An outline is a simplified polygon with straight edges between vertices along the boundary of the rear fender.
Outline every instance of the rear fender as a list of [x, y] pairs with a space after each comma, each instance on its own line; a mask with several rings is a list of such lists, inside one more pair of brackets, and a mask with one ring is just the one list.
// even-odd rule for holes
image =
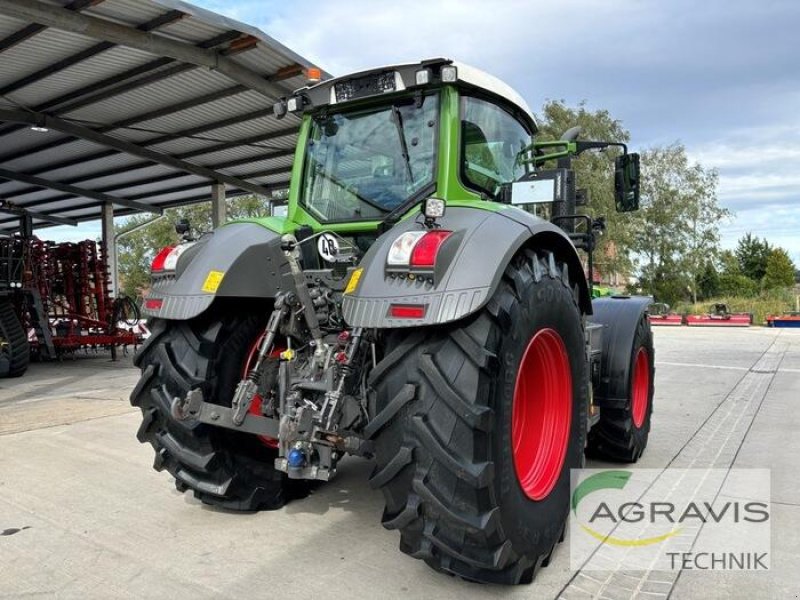
[[[344, 296], [343, 313], [348, 325], [355, 327], [382, 328], [413, 327], [441, 324], [456, 321], [480, 310], [494, 293], [508, 264], [521, 249], [528, 247], [553, 251], [557, 260], [567, 263], [572, 286], [577, 286], [583, 313], [591, 313], [591, 302], [581, 262], [572, 243], [563, 231], [550, 223], [516, 208], [508, 207], [496, 212], [464, 207], [451, 207], [439, 222], [441, 228], [455, 232], [441, 247], [434, 274], [430, 277], [393, 276], [385, 267], [390, 246], [399, 235], [407, 231], [422, 230], [423, 226], [412, 218], [398, 224], [376, 241], [361, 261], [362, 271], [356, 288]], [[423, 318], [393, 318], [388, 314], [391, 304], [421, 305], [426, 308]]]
[[634, 338], [639, 323], [646, 315], [648, 306], [654, 300], [650, 297], [636, 296], [612, 296], [594, 299], [592, 303], [594, 311], [589, 321], [602, 325], [602, 352], [600, 378], [595, 391], [596, 403], [601, 407], [604, 401], [626, 401], [629, 395], [630, 371]]
[[147, 316], [165, 319], [182, 320], [190, 319], [204, 312], [217, 297], [262, 298], [273, 298], [282, 289], [291, 289], [292, 283], [289, 266], [280, 245], [281, 235], [255, 223], [232, 223], [218, 229], [179, 259], [176, 274], [156, 276], [143, 310]]

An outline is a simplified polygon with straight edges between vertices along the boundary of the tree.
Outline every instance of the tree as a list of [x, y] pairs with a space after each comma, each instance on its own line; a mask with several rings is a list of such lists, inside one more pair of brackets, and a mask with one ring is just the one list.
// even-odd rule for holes
[[[631, 263], [628, 251], [630, 244], [630, 220], [628, 216], [616, 213], [614, 198], [614, 158], [620, 153], [616, 148], [599, 152], [593, 151], [585, 152], [573, 161], [577, 183], [588, 191], [590, 200], [586, 210], [592, 216], [605, 215], [607, 227], [605, 234], [601, 237], [595, 255], [597, 266], [607, 273], [619, 272], [630, 273]], [[583, 101], [575, 107], [568, 107], [564, 101], [551, 100], [546, 102], [537, 118], [539, 129], [536, 140], [558, 140], [566, 130], [575, 126], [582, 127], [580, 139], [627, 142], [631, 138], [628, 130], [606, 110], [590, 110]]]
[[742, 274], [749, 278], [753, 281], [760, 285], [766, 273], [767, 261], [772, 250], [766, 239], [761, 239], [748, 233], [739, 240], [736, 249], [736, 254]]
[[718, 295], [720, 290], [720, 279], [719, 274], [714, 264], [711, 260], [707, 260], [704, 269], [697, 282], [698, 294], [703, 300], [707, 300]]
[[[140, 297], [150, 284], [150, 265], [157, 252], [166, 246], [179, 243], [180, 239], [174, 228], [175, 221], [184, 218], [189, 221], [195, 233], [201, 233], [212, 229], [210, 203], [205, 203], [165, 210], [163, 219], [155, 220], [150, 215], [135, 215], [114, 226], [117, 235], [153, 220], [153, 222], [130, 234], [125, 235], [118, 241], [118, 260], [120, 279], [120, 288], [125, 294], [135, 298]], [[228, 219], [247, 218], [268, 215], [268, 201], [255, 196], [244, 196], [227, 201]]]
[[754, 281], [747, 277], [742, 273], [739, 261], [735, 253], [729, 250], [725, 250], [720, 255], [721, 272], [719, 279], [719, 293], [724, 296], [752, 297], [757, 295], [760, 287]]
[[[631, 224], [631, 248], [641, 259], [641, 279], [649, 282], [649, 292], [657, 295], [657, 288], [672, 290], [672, 295], [682, 288], [683, 281], [688, 281], [688, 293], [696, 303], [699, 280], [708, 262], [715, 259], [719, 251], [719, 223], [730, 216], [730, 211], [718, 205], [716, 195], [718, 176], [715, 170], [708, 170], [698, 163], [690, 163], [683, 146], [676, 143], [671, 145], [651, 148], [642, 154], [641, 209]], [[668, 284], [663, 280], [672, 278], [676, 281]]]
[[765, 289], [769, 289], [788, 288], [793, 286], [795, 281], [795, 267], [788, 254], [783, 248], [777, 247], [771, 250], [766, 262], [765, 273], [763, 283]]

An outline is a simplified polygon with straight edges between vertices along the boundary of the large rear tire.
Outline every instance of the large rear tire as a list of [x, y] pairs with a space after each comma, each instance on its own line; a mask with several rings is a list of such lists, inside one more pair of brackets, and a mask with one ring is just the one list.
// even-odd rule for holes
[[30, 358], [30, 347], [26, 333], [18, 318], [11, 301], [7, 298], [0, 298], [0, 376], [13, 377], [18, 377], [24, 374], [29, 366]]
[[651, 424], [654, 390], [654, 352], [652, 330], [645, 314], [637, 325], [631, 352], [627, 398], [621, 401], [613, 400], [597, 400], [603, 403], [600, 408], [600, 420], [588, 433], [587, 452], [590, 456], [607, 460], [632, 463], [638, 461], [647, 445]]
[[547, 563], [556, 544], [563, 538], [569, 506], [570, 469], [582, 466], [586, 431], [588, 381], [582, 316], [565, 267], [549, 255], [526, 251], [513, 260], [487, 307], [472, 318], [445, 327], [397, 333], [389, 340], [387, 354], [371, 374], [375, 415], [365, 431], [375, 442], [376, 466], [369, 482], [384, 492], [385, 506], [382, 520], [385, 528], [401, 530], [400, 550], [426, 562], [432, 568], [475, 581], [508, 584], [529, 583], [538, 567]]
[[297, 489], [274, 466], [276, 450], [266, 447], [257, 436], [227, 430], [191, 421], [178, 422], [171, 417], [170, 407], [173, 397], [184, 397], [190, 389], [201, 387], [206, 401], [229, 406], [249, 351], [266, 324], [266, 314], [260, 311], [247, 313], [240, 308], [201, 316], [186, 322], [156, 320], [151, 325], [151, 336], [136, 356], [134, 363], [142, 369], [142, 376], [131, 396], [131, 403], [141, 408], [144, 417], [137, 435], [139, 441], [152, 443], [156, 453], [154, 469], [168, 471], [174, 478], [178, 491], [192, 490], [200, 501], [228, 509], [249, 511], [280, 508]]

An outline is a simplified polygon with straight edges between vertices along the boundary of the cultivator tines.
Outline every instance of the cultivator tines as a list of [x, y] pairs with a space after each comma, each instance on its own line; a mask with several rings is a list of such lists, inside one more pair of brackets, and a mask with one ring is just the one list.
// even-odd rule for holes
[[[3, 285], [2, 281], [7, 279], [6, 287], [11, 289], [21, 320], [29, 329], [31, 340], [44, 357], [52, 357], [62, 352], [91, 347], [112, 347], [138, 343], [139, 335], [118, 328], [119, 306], [112, 297], [107, 257], [102, 244], [94, 241], [57, 243], [35, 239], [7, 238], [0, 241], [0, 263], [0, 290]], [[13, 275], [8, 274], [11, 264], [16, 265]]]

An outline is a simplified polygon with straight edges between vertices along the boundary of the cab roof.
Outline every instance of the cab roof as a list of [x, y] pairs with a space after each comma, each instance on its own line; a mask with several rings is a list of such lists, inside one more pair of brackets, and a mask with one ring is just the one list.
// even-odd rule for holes
[[537, 129], [535, 119], [526, 101], [516, 90], [498, 78], [482, 70], [464, 63], [445, 58], [433, 58], [414, 63], [403, 63], [381, 66], [326, 80], [319, 83], [298, 89], [295, 94], [303, 97], [313, 106], [334, 105], [341, 102], [337, 100], [336, 86], [350, 81], [361, 80], [368, 77], [394, 73], [394, 91], [426, 87], [416, 83], [416, 72], [425, 69], [432, 71], [433, 77], [430, 83], [442, 83], [439, 77], [442, 67], [451, 66], [456, 68], [457, 79], [456, 83], [481, 90], [510, 104], [524, 117], [533, 131]]

